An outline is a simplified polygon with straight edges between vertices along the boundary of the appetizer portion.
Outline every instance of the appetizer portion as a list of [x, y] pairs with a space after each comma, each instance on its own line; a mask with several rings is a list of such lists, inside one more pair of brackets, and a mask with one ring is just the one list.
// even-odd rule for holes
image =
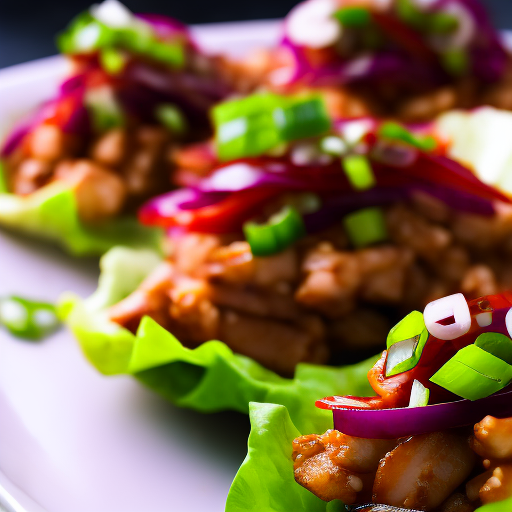
[[377, 397], [328, 397], [317, 402], [317, 407], [333, 410], [334, 428], [321, 435], [315, 434], [298, 437], [293, 444], [294, 473], [296, 481], [325, 501], [340, 499], [346, 504], [360, 506], [357, 510], [378, 510], [377, 505], [364, 505], [370, 503], [423, 511], [472, 511], [480, 505], [512, 498], [512, 417], [511, 384], [512, 380], [512, 293], [482, 296], [469, 302], [459, 293], [430, 302], [422, 313], [414, 311], [392, 328], [387, 339], [387, 348], [367, 376]]
[[194, 347], [210, 339], [221, 339], [236, 352], [244, 354], [279, 373], [290, 376], [299, 362], [334, 363], [373, 354], [392, 324], [407, 310], [424, 307], [429, 301], [460, 289], [470, 297], [496, 292], [509, 286], [507, 246], [512, 239], [511, 209], [508, 196], [481, 181], [469, 169], [448, 158], [443, 144], [420, 130], [413, 131], [393, 122], [367, 120], [331, 122], [319, 97], [259, 94], [221, 104], [212, 111], [216, 126], [215, 146], [195, 146], [181, 152], [186, 168], [177, 170], [176, 180], [186, 187], [149, 201], [138, 213], [142, 223], [167, 229], [173, 249], [166, 261], [130, 296], [110, 309], [110, 319], [135, 332], [142, 318], [147, 314], [175, 335], [187, 346]]
[[[3, 176], [3, 191], [25, 200], [16, 204], [20, 208], [38, 200], [43, 195], [52, 197], [63, 190], [71, 191], [78, 221], [90, 226], [100, 226], [124, 213], [131, 212], [145, 199], [172, 188], [173, 151], [182, 143], [206, 139], [211, 131], [208, 119], [208, 109], [233, 91], [232, 87], [214, 58], [206, 56], [198, 47], [185, 26], [173, 19], [158, 15], [134, 15], [116, 0], [106, 0], [78, 16], [58, 38], [59, 50], [68, 57], [71, 73], [61, 85], [57, 95], [11, 132], [1, 150], [1, 169]], [[0, 221], [9, 224], [13, 198], [1, 200], [11, 202], [6, 206], [0, 205]]]
[[480, 2], [476, 0], [425, 1], [415, 0], [306, 0], [291, 10], [284, 22], [282, 41], [278, 49], [247, 61], [248, 72], [261, 73], [261, 69], [267, 70], [268, 85], [277, 90], [290, 90], [313, 87], [323, 90], [337, 115], [357, 117], [362, 115], [395, 116], [408, 121], [428, 120], [449, 109], [490, 105], [505, 109], [512, 109], [512, 61]]

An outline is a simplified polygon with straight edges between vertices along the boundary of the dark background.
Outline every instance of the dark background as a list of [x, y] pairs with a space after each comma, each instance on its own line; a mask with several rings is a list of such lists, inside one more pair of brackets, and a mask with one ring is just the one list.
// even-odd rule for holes
[[[41, 0], [35, 1], [17, 0], [0, 0], [0, 68], [25, 61], [55, 54], [54, 35], [66, 25], [72, 17], [88, 7], [95, 0]], [[171, 15], [187, 23], [201, 23], [258, 19], [282, 18], [296, 2], [295, 0], [162, 0], [125, 0], [125, 4], [134, 12], [156, 12]], [[491, 13], [496, 26], [500, 28], [512, 28], [512, 0], [482, 0]]]

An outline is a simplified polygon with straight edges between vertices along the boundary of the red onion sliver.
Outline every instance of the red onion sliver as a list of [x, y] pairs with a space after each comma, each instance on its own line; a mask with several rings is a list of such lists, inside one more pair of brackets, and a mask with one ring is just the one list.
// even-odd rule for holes
[[337, 408], [336, 404], [322, 403], [333, 409], [334, 428], [343, 433], [361, 438], [378, 439], [393, 439], [471, 425], [481, 421], [487, 414], [500, 418], [512, 416], [512, 391], [510, 387], [504, 391], [476, 401], [465, 400], [413, 408], [385, 409], [351, 409]]

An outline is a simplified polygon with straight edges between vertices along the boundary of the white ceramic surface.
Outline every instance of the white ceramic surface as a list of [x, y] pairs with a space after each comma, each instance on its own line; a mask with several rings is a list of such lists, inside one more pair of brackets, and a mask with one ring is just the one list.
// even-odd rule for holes
[[[72, 336], [64, 330], [37, 344], [13, 338], [0, 328], [0, 510], [16, 511], [16, 503], [29, 512], [221, 512], [233, 476], [246, 453], [247, 417], [232, 413], [203, 415], [171, 406], [130, 378], [100, 376], [84, 359]], [[95, 289], [98, 275], [97, 259], [73, 259], [53, 246], [10, 233], [0, 232], [0, 295], [15, 294], [54, 302], [63, 291], [71, 290], [85, 297]], [[66, 67], [61, 57], [53, 57], [0, 71], [0, 131], [39, 102], [50, 96]], [[193, 27], [194, 32], [202, 45], [214, 51], [227, 51], [239, 55], [253, 47], [272, 43], [278, 36], [277, 22], [245, 22]], [[16, 501], [9, 505], [6, 501], [9, 495]]]

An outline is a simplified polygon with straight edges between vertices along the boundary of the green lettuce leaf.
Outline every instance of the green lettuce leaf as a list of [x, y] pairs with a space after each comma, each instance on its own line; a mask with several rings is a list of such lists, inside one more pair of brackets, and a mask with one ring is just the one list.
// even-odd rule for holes
[[[332, 512], [345, 510], [342, 503], [338, 500], [328, 503], [321, 500], [295, 482], [291, 457], [293, 440], [300, 435], [323, 432], [332, 427], [332, 413], [317, 419], [306, 429], [296, 422], [285, 406], [266, 403], [250, 403], [251, 431], [248, 442], [248, 453], [233, 482], [227, 498], [225, 512]], [[481, 507], [475, 512], [501, 512], [512, 510], [512, 497], [510, 499]], [[342, 388], [341, 392], [345, 394], [347, 390]]]
[[136, 335], [108, 320], [107, 308], [130, 293], [158, 263], [160, 257], [151, 251], [116, 247], [101, 259], [102, 274], [97, 292], [85, 301], [74, 295], [68, 294], [61, 298], [59, 308], [61, 316], [76, 336], [87, 358], [101, 372], [107, 375], [120, 374], [132, 375], [173, 403], [203, 412], [210, 412], [229, 409], [247, 413], [249, 409], [249, 402], [266, 402], [286, 405], [296, 425], [305, 431], [312, 431], [329, 419], [331, 413], [315, 408], [314, 403], [319, 398], [337, 393], [363, 395], [372, 394], [366, 375], [376, 358], [349, 367], [335, 368], [304, 364], [298, 366], [293, 379], [283, 378], [249, 358], [232, 352], [227, 345], [219, 341], [209, 341], [192, 350], [185, 347], [170, 333], [148, 317], [143, 318]]
[[79, 220], [74, 193], [64, 185], [56, 182], [46, 186], [32, 194], [23, 197], [12, 194], [6, 192], [3, 184], [3, 174], [0, 167], [0, 225], [14, 230], [21, 231], [57, 242], [71, 253], [77, 255], [100, 255], [117, 245], [127, 245], [137, 247], [158, 247], [161, 237], [161, 231], [140, 225], [135, 218], [126, 217], [115, 219], [97, 226], [86, 226]]

